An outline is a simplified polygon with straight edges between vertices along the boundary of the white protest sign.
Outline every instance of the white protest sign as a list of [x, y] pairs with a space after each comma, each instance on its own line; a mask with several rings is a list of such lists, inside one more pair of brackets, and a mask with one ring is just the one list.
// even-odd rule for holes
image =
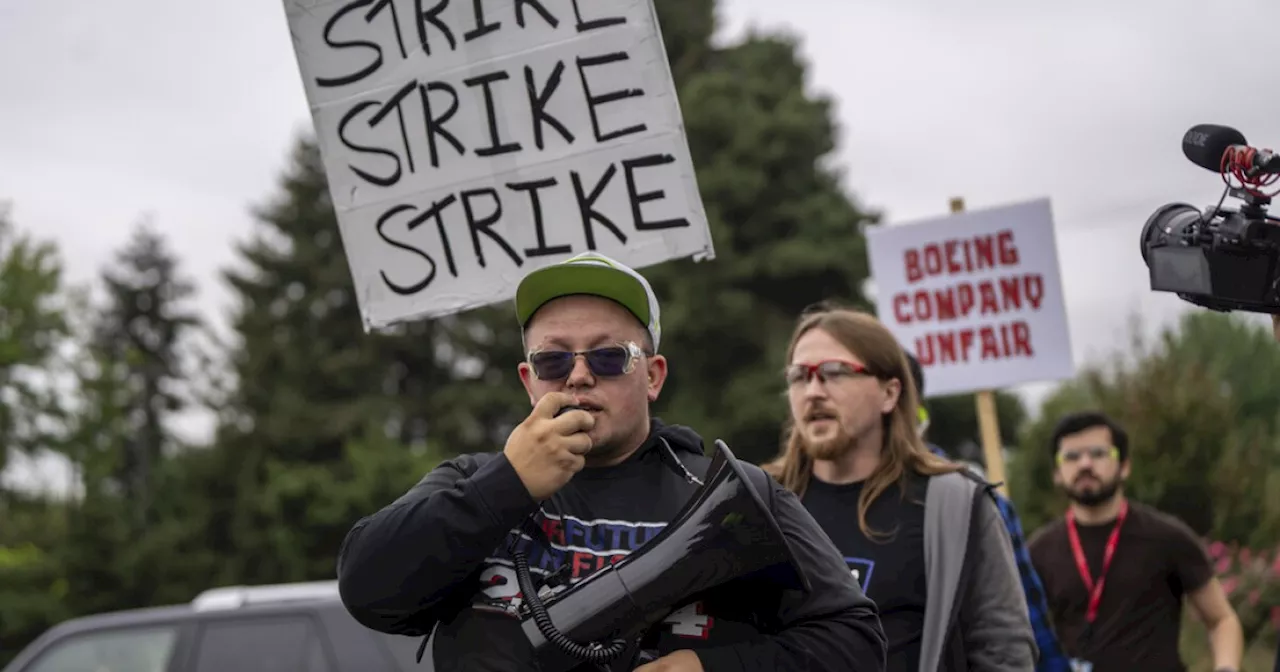
[[870, 268], [876, 285], [878, 317], [919, 360], [927, 380], [926, 395], [935, 396], [996, 389], [1033, 382], [1050, 382], [1072, 377], [1074, 369], [1051, 210], [1047, 198], [991, 209], [970, 211], [904, 225], [869, 227], [866, 232]]
[[685, 138], [679, 106], [651, 0], [283, 0], [366, 330], [461, 311], [510, 299], [521, 276], [586, 250], [596, 250], [638, 268], [682, 257], [714, 259], [714, 251]]

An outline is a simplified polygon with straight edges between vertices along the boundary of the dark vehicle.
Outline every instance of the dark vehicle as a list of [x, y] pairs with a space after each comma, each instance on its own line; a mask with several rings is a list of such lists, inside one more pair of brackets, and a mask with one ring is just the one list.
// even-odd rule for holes
[[199, 595], [190, 604], [98, 614], [70, 620], [49, 629], [27, 647], [1, 672], [429, 672], [431, 668], [429, 650], [420, 666], [414, 661], [421, 639], [381, 634], [361, 626], [348, 614], [339, 599], [336, 581], [267, 586], [214, 588]]

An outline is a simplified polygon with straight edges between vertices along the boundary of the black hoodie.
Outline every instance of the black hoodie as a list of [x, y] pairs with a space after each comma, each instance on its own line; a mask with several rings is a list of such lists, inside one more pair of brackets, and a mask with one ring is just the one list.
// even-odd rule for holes
[[[700, 437], [687, 427], [665, 425], [654, 419], [649, 439], [635, 454], [617, 466], [584, 469], [541, 507], [533, 500], [502, 453], [467, 454], [442, 463], [393, 504], [357, 522], [344, 541], [338, 560], [339, 589], [346, 608], [362, 625], [385, 633], [426, 636], [438, 621], [433, 644], [436, 672], [534, 670], [532, 652], [515, 613], [519, 592], [508, 546], [513, 540], [526, 555], [536, 581], [561, 568], [577, 581], [643, 545], [680, 511], [710, 464]], [[813, 585], [809, 595], [778, 589], [749, 596], [750, 610], [729, 607], [718, 613], [704, 613], [701, 603], [681, 610], [666, 620], [656, 643], [660, 655], [679, 649], [696, 650], [705, 672], [804, 670], [874, 671], [884, 669], [886, 643], [875, 604], [863, 594], [837, 550], [795, 497], [769, 477], [771, 492], [765, 499]], [[546, 538], [534, 541], [520, 526], [533, 513]], [[748, 623], [775, 623], [763, 628]]]

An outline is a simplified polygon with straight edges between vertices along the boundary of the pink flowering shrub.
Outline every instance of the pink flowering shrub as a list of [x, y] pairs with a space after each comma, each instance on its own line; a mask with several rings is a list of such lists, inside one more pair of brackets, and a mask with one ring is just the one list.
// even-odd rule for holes
[[1251, 642], [1261, 636], [1273, 641], [1280, 630], [1280, 549], [1257, 550], [1229, 545], [1219, 541], [1211, 541], [1206, 545], [1217, 575], [1241, 622], [1246, 642]]

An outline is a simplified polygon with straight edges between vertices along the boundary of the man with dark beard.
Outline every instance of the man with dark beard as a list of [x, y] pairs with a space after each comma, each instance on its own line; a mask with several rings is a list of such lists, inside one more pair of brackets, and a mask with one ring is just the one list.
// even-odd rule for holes
[[917, 432], [917, 397], [904, 352], [890, 331], [871, 314], [832, 307], [803, 315], [792, 337], [785, 376], [791, 413], [790, 435], [782, 454], [765, 469], [802, 498], [802, 502], [841, 552], [866, 594], [877, 603], [889, 646], [886, 672], [1033, 672], [1037, 652], [1007, 531], [993, 499], [991, 486], [963, 467], [930, 453]]
[[1098, 412], [1084, 412], [1065, 416], [1055, 427], [1050, 445], [1055, 458], [1054, 482], [1071, 500], [1066, 516], [1039, 529], [1028, 543], [1034, 566], [1043, 581], [1058, 634], [1076, 670], [1087, 672], [1185, 672], [1178, 649], [1184, 595], [1207, 628], [1216, 672], [1237, 671], [1243, 651], [1242, 628], [1217, 578], [1203, 545], [1192, 530], [1175, 517], [1126, 498], [1122, 488], [1131, 471], [1128, 436], [1115, 421]]

